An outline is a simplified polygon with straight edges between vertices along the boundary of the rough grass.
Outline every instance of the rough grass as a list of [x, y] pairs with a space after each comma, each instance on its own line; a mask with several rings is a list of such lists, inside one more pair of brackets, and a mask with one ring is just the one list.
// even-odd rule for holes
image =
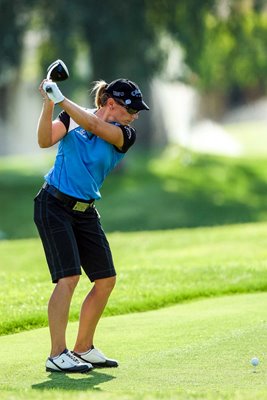
[[[224, 294], [254, 292], [267, 290], [267, 223], [230, 226], [145, 232], [113, 233], [108, 236], [113, 252], [118, 274], [118, 282], [104, 315], [115, 315], [154, 309], [202, 297], [218, 296]], [[1, 335], [47, 325], [46, 306], [52, 287], [40, 239], [22, 240], [0, 242], [1, 268], [0, 329]], [[90, 286], [87, 278], [83, 276], [75, 293], [71, 310], [71, 321], [78, 319], [80, 305]]]

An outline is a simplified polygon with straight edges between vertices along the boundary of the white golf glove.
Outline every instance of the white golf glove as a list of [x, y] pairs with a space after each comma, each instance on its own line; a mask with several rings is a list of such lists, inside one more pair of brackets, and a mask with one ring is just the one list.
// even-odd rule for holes
[[62, 102], [65, 98], [59, 89], [56, 83], [54, 82], [44, 82], [43, 87], [43, 88], [46, 92], [50, 100], [52, 100], [54, 103], [55, 104]]

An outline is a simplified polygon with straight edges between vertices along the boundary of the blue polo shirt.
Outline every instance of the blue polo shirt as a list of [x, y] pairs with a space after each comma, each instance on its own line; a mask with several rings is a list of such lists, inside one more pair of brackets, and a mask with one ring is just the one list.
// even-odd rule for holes
[[[45, 179], [48, 184], [52, 185], [62, 192], [73, 197], [84, 200], [97, 199], [101, 198], [100, 190], [105, 178], [116, 166], [124, 157], [128, 149], [134, 144], [136, 137], [135, 129], [129, 126], [125, 126], [115, 123], [122, 129], [124, 140], [124, 144], [121, 150], [90, 132], [86, 131], [70, 118], [64, 110], [58, 117], [64, 124], [67, 130], [67, 134], [60, 140], [57, 154], [54, 165], [49, 172], [45, 175]], [[93, 113], [95, 110], [87, 110]]]

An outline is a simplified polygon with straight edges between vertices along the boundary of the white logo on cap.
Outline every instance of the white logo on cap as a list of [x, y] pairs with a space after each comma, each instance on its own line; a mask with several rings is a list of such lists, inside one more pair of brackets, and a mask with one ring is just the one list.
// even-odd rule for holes
[[131, 92], [131, 95], [135, 97], [141, 97], [141, 93], [140, 90], [136, 89], [135, 90]]
[[124, 96], [124, 92], [121, 92], [113, 91], [113, 95], [116, 97], [120, 97]]
[[127, 105], [131, 104], [131, 100], [130, 99], [126, 99], [125, 102], [126, 106]]

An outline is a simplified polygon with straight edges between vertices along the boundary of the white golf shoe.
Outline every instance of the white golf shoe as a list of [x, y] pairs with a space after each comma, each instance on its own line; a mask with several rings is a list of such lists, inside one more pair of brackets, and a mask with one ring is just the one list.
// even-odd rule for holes
[[47, 361], [46, 362], [46, 371], [49, 372], [53, 372], [76, 373], [84, 373], [88, 372], [93, 369], [93, 367], [90, 363], [86, 362], [85, 363], [83, 362], [69, 351], [70, 350], [65, 349], [59, 356], [55, 357], [48, 357]]
[[89, 351], [83, 353], [79, 353], [73, 352], [74, 355], [82, 361], [82, 362], [87, 363], [89, 362], [94, 368], [115, 368], [119, 366], [118, 361], [111, 359], [107, 358], [101, 351], [92, 346], [92, 348], [88, 350]]

